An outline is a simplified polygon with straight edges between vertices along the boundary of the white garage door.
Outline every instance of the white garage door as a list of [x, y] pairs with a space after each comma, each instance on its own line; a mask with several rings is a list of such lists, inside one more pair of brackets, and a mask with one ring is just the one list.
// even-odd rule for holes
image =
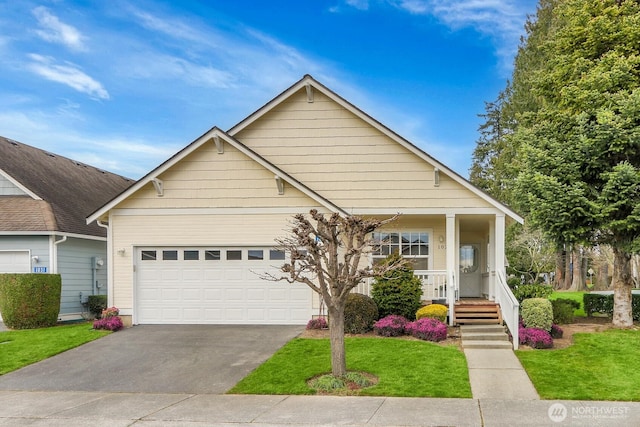
[[284, 262], [284, 253], [270, 248], [163, 248], [139, 248], [136, 252], [136, 322], [142, 324], [305, 324], [311, 317], [312, 312], [311, 291], [306, 285], [266, 281], [259, 276], [268, 271], [276, 273], [277, 267]]
[[17, 250], [15, 251], [0, 251], [0, 273], [30, 273], [30, 252], [27, 250]]

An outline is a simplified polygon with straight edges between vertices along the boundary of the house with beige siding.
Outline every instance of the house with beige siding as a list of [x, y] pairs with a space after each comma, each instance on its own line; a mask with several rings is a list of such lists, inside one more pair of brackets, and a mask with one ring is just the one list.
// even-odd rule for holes
[[[331, 90], [307, 75], [229, 130], [212, 128], [89, 216], [87, 222], [97, 222], [108, 229], [109, 304], [117, 306], [132, 324], [158, 323], [263, 324], [304, 324], [320, 310], [319, 302], [306, 286], [264, 281], [259, 277], [282, 264], [287, 255], [276, 248], [275, 239], [285, 234], [292, 216], [314, 208], [323, 212], [381, 217], [401, 213], [399, 220], [374, 235], [382, 244], [369, 263], [395, 250], [412, 259], [416, 274], [423, 280], [423, 299], [448, 303], [451, 323], [456, 321], [455, 306], [468, 299], [485, 300], [501, 307], [500, 319], [517, 318], [517, 306], [505, 283], [505, 226], [511, 221], [523, 222], [521, 217], [471, 184], [462, 177]], [[358, 291], [368, 292], [368, 283], [363, 283]]]

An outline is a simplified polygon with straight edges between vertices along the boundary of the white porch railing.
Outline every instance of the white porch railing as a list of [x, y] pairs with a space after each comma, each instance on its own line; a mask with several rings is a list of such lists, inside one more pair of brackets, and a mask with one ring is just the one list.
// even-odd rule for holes
[[502, 271], [498, 271], [495, 276], [495, 286], [496, 300], [499, 304], [502, 312], [503, 319], [513, 338], [513, 346], [514, 350], [517, 350], [519, 345], [519, 303], [508, 286], [506, 280], [504, 273]]
[[[447, 286], [446, 282], [447, 275], [445, 270], [415, 270], [414, 275], [421, 279], [422, 285], [422, 300], [447, 299]], [[358, 285], [352, 292], [361, 293], [370, 296], [371, 294], [371, 285], [374, 279], [371, 279]]]

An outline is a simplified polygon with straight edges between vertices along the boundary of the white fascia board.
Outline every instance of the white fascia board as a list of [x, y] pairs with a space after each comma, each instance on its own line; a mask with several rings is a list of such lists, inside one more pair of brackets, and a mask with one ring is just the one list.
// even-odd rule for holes
[[73, 233], [68, 233], [53, 231], [0, 231], [0, 236], [55, 236], [66, 237], [89, 240], [100, 241], [107, 241], [106, 237], [95, 236], [91, 235], [85, 235]]
[[360, 209], [353, 209], [350, 213], [354, 215], [392, 215], [396, 214], [407, 215], [458, 215], [489, 215], [504, 214], [504, 212], [497, 208], [408, 208], [404, 209], [400, 208], [362, 208]]
[[23, 192], [30, 197], [35, 200], [43, 200], [43, 199], [26, 187], [19, 182], [10, 175], [0, 168], [0, 175], [1, 175], [10, 182]]
[[516, 213], [481, 190], [440, 162], [369, 115], [320, 83], [309, 75], [305, 75], [301, 80], [286, 90], [228, 131], [232, 137], [253, 123], [290, 96], [302, 89], [306, 89], [308, 84], [379, 131], [404, 147], [451, 178], [458, 183], [514, 220], [520, 223], [524, 223], [524, 219]]
[[247, 208], [173, 208], [152, 208], [148, 209], [140, 208], [116, 208], [111, 211], [112, 216], [174, 216], [197, 215], [287, 215], [289, 216], [301, 213], [306, 214], [313, 208], [324, 214], [330, 214], [332, 211], [323, 206], [315, 207], [301, 207], [297, 209], [289, 207]]

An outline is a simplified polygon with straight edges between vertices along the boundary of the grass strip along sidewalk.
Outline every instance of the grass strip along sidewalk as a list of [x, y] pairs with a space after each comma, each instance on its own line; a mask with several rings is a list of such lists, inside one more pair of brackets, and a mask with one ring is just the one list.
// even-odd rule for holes
[[574, 335], [574, 344], [564, 349], [552, 350], [521, 350], [516, 353], [542, 399], [580, 400], [640, 401], [640, 330], [617, 330], [613, 329], [597, 333], [583, 333]]
[[[424, 341], [388, 338], [345, 338], [346, 348], [347, 367], [349, 371], [363, 371], [377, 376], [380, 381], [376, 385], [359, 391], [359, 395], [380, 396], [471, 398], [471, 392], [465, 355], [456, 346], [445, 347]], [[315, 394], [314, 390], [307, 385], [307, 380], [317, 375], [331, 372], [329, 339], [312, 339], [296, 338], [285, 345], [268, 360], [234, 387], [227, 393], [254, 394]]]
[[78, 324], [59, 326], [47, 328], [7, 331], [0, 333], [0, 375], [10, 372], [94, 340], [112, 332], [101, 330], [93, 330], [90, 321]]

